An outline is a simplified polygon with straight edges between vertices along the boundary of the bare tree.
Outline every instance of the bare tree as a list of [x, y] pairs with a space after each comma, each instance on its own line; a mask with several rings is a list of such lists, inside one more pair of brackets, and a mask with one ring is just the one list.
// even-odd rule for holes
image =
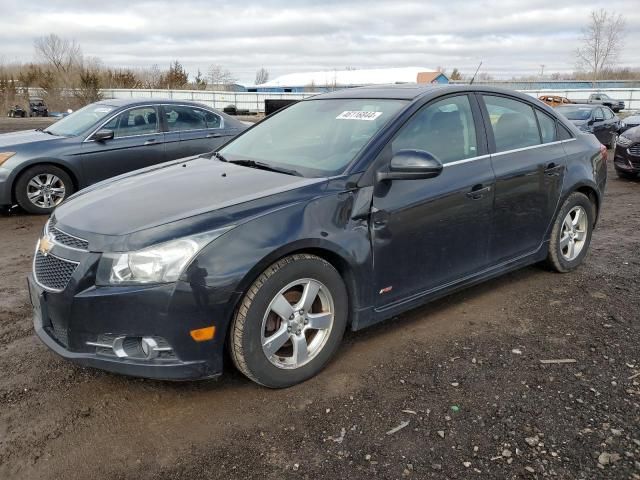
[[576, 54], [579, 66], [587, 71], [592, 73], [594, 82], [598, 80], [602, 71], [611, 68], [616, 62], [621, 50], [623, 43], [625, 24], [622, 15], [614, 13], [609, 13], [603, 9], [591, 11], [590, 22], [582, 31], [582, 46], [577, 49]]
[[214, 64], [209, 67], [208, 74], [209, 83], [214, 89], [221, 88], [226, 90], [228, 86], [236, 82], [235, 78], [230, 71], [222, 67], [221, 65]]
[[265, 83], [269, 80], [270, 74], [268, 70], [263, 67], [256, 72], [255, 81], [255, 85], [259, 85]]
[[37, 38], [34, 42], [36, 57], [45, 63], [50, 65], [59, 73], [67, 74], [75, 67], [82, 64], [82, 52], [79, 44], [75, 41], [60, 37], [53, 33], [48, 35]]

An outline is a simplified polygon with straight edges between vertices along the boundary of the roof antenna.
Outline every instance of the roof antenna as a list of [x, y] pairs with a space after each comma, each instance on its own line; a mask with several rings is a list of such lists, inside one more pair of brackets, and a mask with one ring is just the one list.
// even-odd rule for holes
[[482, 65], [482, 61], [481, 61], [478, 66], [469, 84], [471, 85], [473, 84], [477, 74], [479, 70]]

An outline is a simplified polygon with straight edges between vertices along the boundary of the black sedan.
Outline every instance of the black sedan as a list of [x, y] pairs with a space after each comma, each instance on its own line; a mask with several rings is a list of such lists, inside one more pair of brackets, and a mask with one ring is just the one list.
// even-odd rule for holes
[[71, 361], [125, 374], [166, 379], [194, 379], [222, 374], [225, 347], [237, 368], [249, 378], [268, 387], [287, 387], [316, 375], [338, 349], [345, 329], [359, 330], [451, 292], [542, 260], [558, 272], [570, 272], [585, 260], [606, 184], [606, 148], [534, 98], [508, 90], [471, 86], [404, 86], [347, 89], [307, 99], [284, 109], [241, 134], [217, 152], [140, 171], [83, 190], [55, 209], [38, 244], [29, 281], [36, 333], [48, 347]]
[[605, 106], [573, 104], [558, 106], [555, 110], [562, 114], [582, 131], [592, 133], [604, 145], [610, 148], [614, 148], [616, 144], [616, 140], [619, 133], [622, 129], [622, 123], [619, 117], [609, 108]]
[[45, 129], [0, 134], [0, 206], [18, 204], [26, 211], [38, 214], [49, 213], [75, 191], [108, 178], [170, 160], [211, 151], [217, 148], [246, 128], [244, 124], [224, 114], [197, 103], [165, 100], [106, 100], [89, 105], [67, 116]]
[[640, 173], [640, 125], [627, 130], [618, 137], [614, 157], [614, 166], [617, 173], [621, 178], [637, 178]]

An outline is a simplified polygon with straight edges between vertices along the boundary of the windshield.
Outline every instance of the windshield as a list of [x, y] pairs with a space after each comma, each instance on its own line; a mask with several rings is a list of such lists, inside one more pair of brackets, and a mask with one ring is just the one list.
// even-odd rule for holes
[[591, 116], [592, 108], [588, 107], [575, 107], [563, 106], [561, 107], [557, 107], [556, 110], [570, 120], [588, 120]]
[[284, 169], [294, 170], [308, 177], [320, 177], [337, 175], [342, 172], [366, 144], [407, 102], [399, 100], [365, 99], [319, 99], [300, 102], [276, 114], [245, 133], [219, 151], [228, 161], [249, 160]]
[[108, 115], [115, 110], [115, 107], [106, 104], [96, 103], [84, 107], [63, 118], [47, 128], [45, 131], [54, 135], [67, 136], [76, 136], [85, 132], [97, 122], [103, 119]]

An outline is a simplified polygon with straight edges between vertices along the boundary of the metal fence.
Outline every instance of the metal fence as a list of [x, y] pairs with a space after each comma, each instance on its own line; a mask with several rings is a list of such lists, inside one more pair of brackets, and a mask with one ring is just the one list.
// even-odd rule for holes
[[217, 109], [221, 110], [228, 106], [234, 105], [238, 110], [247, 110], [252, 113], [263, 113], [265, 108], [265, 99], [277, 99], [300, 100], [309, 96], [314, 95], [314, 93], [265, 93], [243, 92], [207, 91], [195, 90], [156, 90], [134, 89], [102, 89], [103, 98], [151, 98], [196, 101]]
[[[205, 91], [195, 90], [156, 90], [134, 89], [103, 89], [102, 93], [105, 98], [147, 98], [185, 100], [200, 102], [220, 110], [233, 104], [238, 110], [247, 110], [252, 113], [263, 113], [265, 108], [264, 100], [269, 99], [277, 99], [300, 100], [318, 93], [266, 93], [244, 92]], [[626, 110], [640, 110], [640, 88], [609, 88], [607, 89], [550, 89], [518, 90], [524, 93], [537, 97], [543, 95], [559, 95], [574, 100], [587, 99], [591, 93], [607, 93], [610, 97], [625, 101]]]

